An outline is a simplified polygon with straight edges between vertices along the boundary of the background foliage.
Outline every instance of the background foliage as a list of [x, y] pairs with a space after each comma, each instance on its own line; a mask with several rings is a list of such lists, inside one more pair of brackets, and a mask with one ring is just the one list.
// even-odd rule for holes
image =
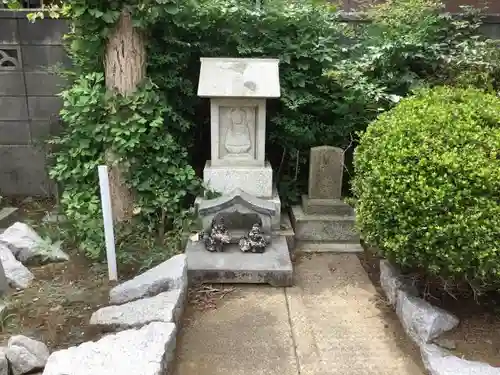
[[408, 269], [420, 270], [456, 283], [467, 281], [476, 288], [498, 285], [500, 274], [498, 259], [500, 248], [497, 240], [500, 235], [500, 141], [500, 98], [475, 89], [438, 87], [420, 91], [413, 97], [404, 100], [392, 110], [379, 116], [368, 128], [356, 150], [354, 191], [357, 202], [357, 221], [365, 240], [379, 249], [388, 258]]
[[[270, 0], [257, 7], [253, 1], [219, 0], [180, 2], [169, 0], [123, 0], [112, 2], [97, 0], [72, 0], [64, 11], [72, 26], [66, 41], [74, 66], [69, 74], [72, 84], [63, 94], [64, 106], [61, 115], [66, 127], [63, 134], [51, 142], [54, 148], [54, 162], [51, 174], [64, 188], [62, 203], [67, 215], [72, 219], [89, 255], [99, 257], [103, 251], [96, 169], [103, 159], [104, 149], [111, 148], [129, 163], [129, 185], [139, 193], [135, 218], [139, 241], [131, 241], [132, 234], [125, 232], [123, 243], [147, 242], [145, 237], [174, 229], [174, 222], [184, 228], [189, 214], [184, 211], [193, 196], [201, 191], [199, 176], [209, 153], [210, 146], [208, 101], [196, 97], [200, 57], [220, 56], [273, 57], [280, 59], [281, 99], [268, 102], [267, 154], [273, 165], [279, 190], [285, 205], [297, 202], [307, 183], [307, 163], [310, 146], [328, 144], [348, 148], [347, 158], [358, 141], [356, 133], [418, 87], [446, 83], [456, 85], [474, 85], [491, 90], [497, 89], [498, 68], [495, 61], [499, 53], [479, 34], [477, 13], [469, 13], [462, 21], [445, 16], [436, 2], [420, 0], [393, 0], [386, 6], [371, 13], [373, 22], [353, 25], [342, 21], [331, 5], [314, 2]], [[103, 59], [107, 38], [124, 7], [131, 12], [135, 26], [146, 34], [148, 49], [148, 79], [133, 98], [115, 97], [103, 89]]]

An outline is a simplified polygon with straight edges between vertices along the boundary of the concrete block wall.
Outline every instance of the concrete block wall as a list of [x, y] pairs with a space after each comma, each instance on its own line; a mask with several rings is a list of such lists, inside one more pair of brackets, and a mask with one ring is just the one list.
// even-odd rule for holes
[[0, 196], [50, 196], [54, 191], [47, 174], [45, 152], [42, 140], [57, 130], [57, 115], [61, 106], [61, 99], [56, 96], [62, 89], [63, 83], [60, 77], [50, 72], [52, 65], [69, 65], [69, 60], [62, 45], [62, 37], [67, 30], [67, 23], [63, 20], [44, 19], [31, 24], [26, 17], [26, 12], [17, 12], [0, 9]]

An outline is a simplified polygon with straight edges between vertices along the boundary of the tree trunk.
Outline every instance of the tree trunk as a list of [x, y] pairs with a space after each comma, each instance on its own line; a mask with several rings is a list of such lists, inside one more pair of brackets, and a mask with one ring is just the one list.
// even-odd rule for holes
[[[128, 11], [123, 10], [115, 27], [107, 42], [105, 60], [105, 80], [107, 89], [123, 95], [128, 95], [133, 93], [145, 77], [146, 71], [146, 49], [144, 36], [141, 31], [133, 27], [131, 16]], [[127, 172], [122, 165], [114, 163], [116, 158], [111, 149], [106, 152], [106, 161], [109, 169], [110, 191], [114, 222], [122, 222], [132, 217], [134, 199], [132, 193], [125, 184], [124, 174]]]

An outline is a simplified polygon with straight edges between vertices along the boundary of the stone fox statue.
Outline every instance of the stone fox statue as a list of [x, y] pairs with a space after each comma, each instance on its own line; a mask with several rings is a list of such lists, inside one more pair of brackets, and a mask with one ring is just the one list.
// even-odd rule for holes
[[265, 249], [269, 242], [264, 235], [261, 228], [260, 224], [257, 223], [252, 226], [252, 228], [246, 236], [242, 237], [239, 241], [239, 247], [242, 252], [263, 253]]
[[202, 233], [206, 249], [211, 252], [222, 252], [225, 245], [230, 243], [231, 237], [229, 232], [221, 218], [218, 224], [214, 219], [211, 224], [211, 228], [210, 233]]

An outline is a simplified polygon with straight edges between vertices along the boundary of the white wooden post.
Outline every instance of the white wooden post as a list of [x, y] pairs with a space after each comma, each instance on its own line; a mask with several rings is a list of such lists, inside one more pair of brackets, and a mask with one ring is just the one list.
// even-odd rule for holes
[[109, 280], [114, 281], [118, 280], [114, 235], [111, 202], [109, 184], [108, 166], [102, 165], [97, 168], [98, 169], [100, 188], [102, 210], [103, 216], [105, 239], [106, 251], [108, 268]]

